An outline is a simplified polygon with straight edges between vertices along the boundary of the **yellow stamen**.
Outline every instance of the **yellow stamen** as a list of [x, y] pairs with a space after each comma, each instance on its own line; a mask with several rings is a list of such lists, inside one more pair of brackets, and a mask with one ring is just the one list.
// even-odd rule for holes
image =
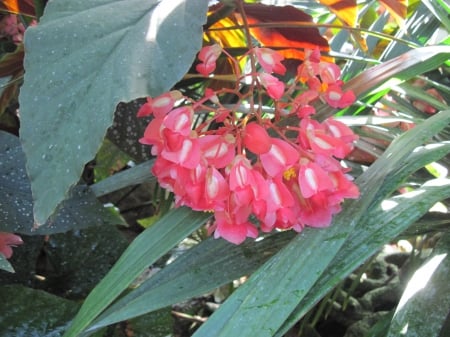
[[295, 169], [292, 167], [290, 168], [283, 173], [283, 177], [287, 180], [289, 181], [292, 178], [296, 178], [297, 176]]

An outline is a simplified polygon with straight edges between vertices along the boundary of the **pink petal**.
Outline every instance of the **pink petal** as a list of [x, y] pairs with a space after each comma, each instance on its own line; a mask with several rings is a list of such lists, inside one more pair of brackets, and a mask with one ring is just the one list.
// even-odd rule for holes
[[269, 152], [260, 155], [260, 159], [263, 167], [269, 176], [274, 177], [280, 174], [289, 168], [293, 164], [298, 161], [299, 157], [298, 151], [291, 145], [285, 141], [277, 138], [272, 139], [273, 144]]
[[244, 146], [252, 152], [256, 154], [262, 154], [267, 152], [270, 150], [272, 143], [272, 139], [269, 135], [264, 127], [254, 122], [253, 122], [246, 125], [245, 130], [244, 138], [243, 143], [244, 141]]

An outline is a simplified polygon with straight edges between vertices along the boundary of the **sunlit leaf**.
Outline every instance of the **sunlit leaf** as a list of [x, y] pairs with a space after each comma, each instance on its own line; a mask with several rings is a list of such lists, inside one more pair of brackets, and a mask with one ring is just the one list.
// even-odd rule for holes
[[32, 16], [35, 16], [35, 9], [34, 0], [1, 0], [0, 3], [0, 10], [4, 10], [12, 13], [17, 14]]
[[[402, 336], [445, 336], [440, 333], [448, 316], [450, 305], [450, 284], [448, 281], [448, 276], [450, 272], [450, 257], [448, 256], [450, 248], [450, 235], [447, 231], [441, 238], [428, 259], [414, 274], [409, 281], [401, 298], [393, 317], [387, 337]], [[426, 311], [426, 315], [422, 314]]]
[[354, 28], [357, 22], [358, 10], [356, 0], [318, 0], [321, 4], [325, 5], [344, 23]]
[[169, 89], [186, 73], [201, 45], [202, 26], [205, 21], [208, 1], [165, 0], [161, 1], [153, 0], [146, 1], [136, 0], [125, 1], [105, 0], [60, 0], [49, 2], [38, 26], [28, 28], [25, 34], [25, 45], [27, 52], [25, 60], [25, 80], [20, 93], [21, 123], [21, 138], [27, 159], [27, 170], [31, 180], [34, 202], [34, 214], [37, 224], [42, 224], [66, 196], [70, 188], [78, 181], [85, 163], [93, 159], [105, 135], [107, 128], [113, 123], [113, 113], [118, 103], [149, 95], [157, 95]]
[[[248, 18], [249, 24], [254, 25], [250, 30], [253, 36], [255, 36], [262, 45], [267, 47], [289, 49], [285, 51], [279, 51], [287, 58], [296, 58], [303, 59], [303, 53], [295, 48], [301, 49], [308, 48], [313, 49], [317, 47], [323, 51], [329, 51], [329, 46], [327, 40], [322, 36], [316, 27], [306, 27], [306, 26], [294, 28], [292, 27], [288, 28], [284, 27], [284, 23], [292, 22], [302, 24], [313, 24], [312, 17], [304, 12], [292, 6], [271, 6], [259, 4], [248, 4], [243, 7]], [[279, 26], [269, 27], [264, 27], [264, 23], [272, 23]], [[257, 26], [261, 23], [261, 27]]]
[[389, 12], [397, 22], [399, 25], [403, 25], [407, 15], [408, 4], [408, 0], [379, 0], [379, 1]]

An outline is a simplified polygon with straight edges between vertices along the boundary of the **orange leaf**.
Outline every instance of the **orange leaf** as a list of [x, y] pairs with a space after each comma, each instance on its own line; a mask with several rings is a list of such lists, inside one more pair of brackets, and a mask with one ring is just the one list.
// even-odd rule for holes
[[239, 24], [228, 17], [223, 19], [222, 19], [215, 23], [209, 27], [213, 30], [207, 30], [205, 33], [205, 40], [208, 42], [214, 41], [220, 44], [224, 48], [242, 48], [246, 47], [245, 35], [242, 30], [238, 29], [228, 29], [234, 27]]
[[[262, 46], [278, 49], [287, 58], [291, 58], [304, 59], [303, 51], [297, 49], [311, 49], [317, 47], [323, 51], [329, 51], [328, 41], [322, 36], [316, 27], [308, 27], [309, 25], [314, 24], [311, 16], [292, 6], [273, 6], [258, 4], [245, 4], [244, 9], [250, 25], [254, 26], [261, 25], [260, 27], [252, 27], [250, 30], [251, 34], [260, 42]], [[263, 27], [268, 23], [272, 23], [277, 25], [277, 27]], [[297, 28], [294, 24], [298, 24]]]
[[24, 15], [31, 16], [35, 17], [35, 10], [34, 1], [32, 0], [1, 0], [0, 3], [0, 10], [3, 10], [11, 13]]
[[402, 26], [403, 25], [407, 15], [408, 0], [379, 0], [379, 1], [389, 12], [400, 26]]
[[[245, 4], [244, 8], [250, 28], [250, 33], [262, 46], [277, 49], [286, 58], [304, 60], [304, 54], [303, 50], [307, 48], [311, 49], [317, 47], [322, 51], [329, 51], [328, 41], [320, 34], [313, 21], [311, 16], [292, 6], [271, 6], [260, 4]], [[247, 45], [243, 28], [236, 27], [243, 25], [243, 21], [238, 11], [234, 9], [229, 16], [217, 21], [210, 26], [205, 33], [205, 39], [209, 44], [213, 41], [220, 44], [225, 48], [246, 49]], [[221, 10], [221, 4], [210, 7], [210, 16], [214, 15]]]
[[357, 20], [357, 12], [358, 14], [356, 0], [317, 0], [322, 4], [326, 6], [343, 22], [347, 25], [352, 26], [350, 27], [355, 27]]

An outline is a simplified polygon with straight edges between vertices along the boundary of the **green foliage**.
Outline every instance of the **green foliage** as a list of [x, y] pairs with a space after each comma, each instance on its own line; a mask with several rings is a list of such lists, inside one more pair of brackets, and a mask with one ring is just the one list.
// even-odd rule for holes
[[29, 179], [25, 171], [25, 158], [18, 138], [10, 134], [0, 131], [0, 193], [6, 197], [0, 204], [0, 214], [1, 218], [0, 227], [1, 231], [21, 233], [31, 235], [39, 235], [66, 232], [72, 229], [79, 229], [97, 225], [106, 224], [116, 225], [123, 224], [123, 219], [101, 204], [87, 186], [80, 185], [71, 190], [68, 199], [63, 202], [57, 213], [42, 226], [36, 229], [34, 225], [32, 199]]
[[[428, 211], [435, 203], [450, 198], [450, 179], [435, 179], [422, 167], [438, 162], [449, 169], [450, 146], [448, 126], [450, 122], [448, 69], [443, 66], [450, 56], [449, 39], [430, 42], [437, 27], [449, 29], [448, 6], [442, 0], [416, 2], [402, 31], [389, 20], [389, 15], [379, 15], [373, 6], [364, 7], [356, 20], [373, 32], [366, 40], [369, 49], [354, 48], [352, 56], [341, 54], [341, 48], [352, 38], [358, 38], [358, 30], [347, 31], [335, 25], [335, 16], [316, 2], [311, 2], [311, 11], [318, 13], [322, 24], [333, 24], [332, 54], [344, 63], [345, 89], [354, 91], [358, 98], [357, 104], [339, 113], [343, 120], [360, 132], [359, 149], [370, 149], [377, 159], [368, 167], [351, 162], [361, 194], [360, 199], [347, 202], [329, 229], [306, 229], [300, 234], [285, 232], [268, 235], [259, 241], [248, 240], [239, 246], [210, 238], [200, 242], [135, 289], [130, 289], [133, 281], [207, 221], [211, 215], [180, 208], [169, 211], [128, 245], [113, 225], [124, 223], [122, 218], [108, 211], [97, 199], [120, 189], [156, 180], [150, 173], [152, 159], [116, 174], [131, 157], [138, 162], [151, 158], [136, 143], [146, 124], [135, 118], [136, 100], [125, 107], [118, 103], [150, 95], [155, 96], [171, 88], [189, 69], [200, 46], [208, 1], [168, 0], [156, 1], [61, 0], [49, 2], [38, 26], [28, 29], [26, 36], [26, 73], [20, 96], [21, 145], [15, 136], [0, 131], [0, 194], [7, 197], [0, 200], [0, 231], [28, 234], [9, 262], [0, 254], [1, 284], [22, 283], [69, 297], [82, 298], [90, 292], [82, 305], [44, 292], [16, 285], [0, 286], [0, 336], [124, 336], [128, 328], [137, 336], [167, 336], [171, 331], [170, 305], [210, 292], [243, 276], [249, 277], [196, 332], [194, 336], [283, 336], [308, 314], [356, 269], [386, 244], [400, 236], [444, 232], [430, 257], [417, 272], [417, 278], [434, 259], [439, 259], [427, 285], [412, 297], [407, 296], [415, 281], [413, 277], [397, 309], [383, 316], [370, 332], [369, 336], [396, 336], [407, 327], [406, 335], [438, 336], [447, 317], [450, 298], [447, 279], [449, 241], [448, 220]], [[100, 165], [95, 168], [95, 184], [88, 187], [78, 183], [85, 164], [95, 157]], [[37, 265], [50, 264], [54, 274], [45, 274], [46, 282], [36, 282]], [[191, 91], [203, 79], [188, 80], [178, 84], [177, 89]], [[436, 109], [436, 114], [430, 117], [414, 105], [419, 100]], [[336, 113], [334, 109], [318, 104], [319, 118], [323, 119]], [[404, 134], [397, 123], [414, 122], [416, 127]], [[374, 107], [390, 113], [389, 117], [373, 116]], [[107, 326], [127, 320], [125, 331]], [[442, 97], [429, 95], [428, 88], [436, 88]], [[398, 194], [401, 186], [407, 186], [411, 192]], [[39, 13], [43, 8], [43, 1], [35, 1]], [[393, 37], [384, 34], [389, 23]], [[418, 87], [414, 81], [425, 79], [425, 83]]]
[[[136, 289], [120, 299], [103, 313], [99, 317], [92, 325], [89, 330], [93, 330], [117, 322], [141, 315], [168, 305], [176, 303], [204, 294], [241, 277], [252, 273], [291, 240], [295, 234], [291, 232], [285, 232], [265, 237], [263, 240], [256, 242], [249, 240], [238, 246], [229, 243], [224, 240], [218, 241], [211, 238], [204, 241], [191, 249], [145, 282]], [[211, 255], [217, 258], [211, 259]]]
[[206, 19], [207, 1], [134, 1], [79, 1], [64, 0], [48, 3], [38, 26], [28, 28], [26, 35], [25, 81], [20, 93], [20, 103], [22, 120], [20, 133], [24, 151], [27, 157], [27, 170], [30, 177], [34, 203], [34, 216], [38, 226], [44, 224], [53, 211], [67, 196], [70, 187], [77, 183], [85, 163], [92, 159], [98, 151], [108, 127], [112, 125], [114, 108], [120, 102], [148, 95], [157, 95], [169, 89], [186, 73], [201, 43], [201, 28]]
[[421, 336], [438, 336], [445, 322], [448, 318], [448, 310], [450, 307], [450, 285], [448, 281], [448, 277], [450, 270], [450, 261], [448, 254], [450, 247], [450, 235], [447, 231], [440, 240], [430, 257], [425, 262], [414, 274], [410, 280], [405, 290], [395, 313], [387, 336], [392, 337], [401, 335], [410, 337]]
[[79, 307], [77, 303], [67, 300], [61, 298], [43, 291], [31, 289], [23, 286], [15, 286], [13, 285], [0, 287], [0, 301], [3, 304], [0, 309], [0, 335], [6, 337], [28, 336], [51, 337], [61, 337], [69, 321]]
[[186, 208], [179, 208], [169, 213], [135, 239], [108, 274], [91, 293], [87, 298], [82, 308], [65, 335], [66, 337], [73, 336], [77, 336], [113, 301], [150, 265], [171, 249], [184, 238], [202, 225], [209, 218], [209, 214], [196, 213]]
[[1, 253], [0, 256], [0, 269], [3, 270], [10, 272], [14, 272], [14, 270], [10, 263], [8, 261]]

